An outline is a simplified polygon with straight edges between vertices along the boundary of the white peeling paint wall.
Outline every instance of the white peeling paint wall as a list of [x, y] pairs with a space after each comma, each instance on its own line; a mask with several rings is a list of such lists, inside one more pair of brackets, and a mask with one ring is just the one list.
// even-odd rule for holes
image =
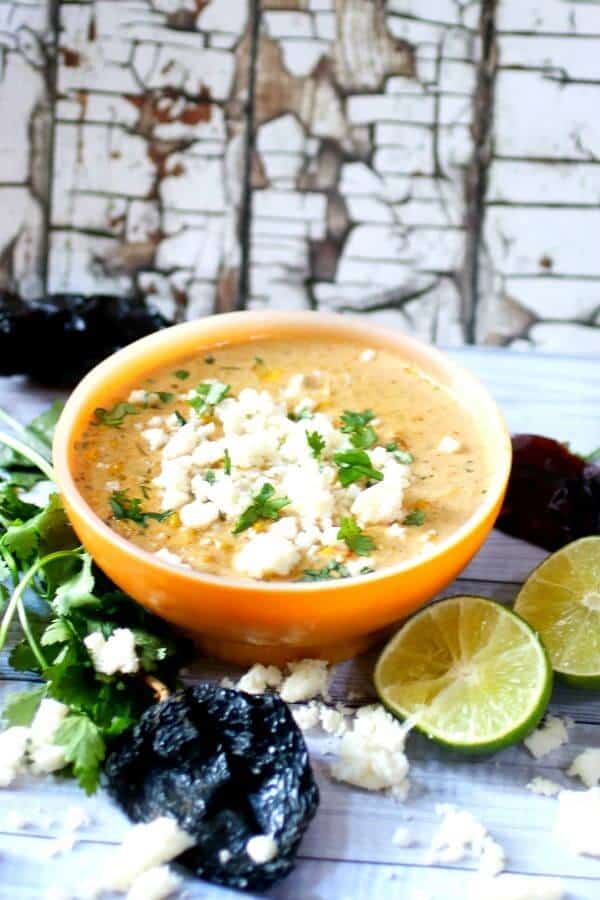
[[[444, 344], [477, 343], [592, 353], [600, 351], [600, 256], [597, 247], [600, 218], [600, 127], [596, 111], [600, 94], [600, 4], [570, 0], [499, 0], [494, 15], [497, 31], [492, 47], [480, 38], [480, 8], [492, 9], [493, 0], [262, 0], [258, 41], [252, 54], [253, 0], [0, 0], [0, 285], [30, 296], [42, 291], [144, 292], [168, 314], [191, 317], [237, 306], [354, 311]], [[481, 138], [481, 66], [497, 59], [490, 133]], [[251, 121], [254, 152], [246, 167], [247, 123]], [[239, 239], [248, 236], [245, 255]]]

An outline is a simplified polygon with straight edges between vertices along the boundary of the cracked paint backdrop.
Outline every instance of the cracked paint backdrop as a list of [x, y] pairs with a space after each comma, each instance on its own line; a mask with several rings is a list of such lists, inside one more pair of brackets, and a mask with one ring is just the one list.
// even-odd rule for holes
[[211, 0], [0, 0], [0, 283], [31, 297], [42, 290], [144, 292], [169, 314], [181, 318], [241, 307], [313, 308], [356, 311], [447, 345], [472, 342], [574, 352], [600, 350], [600, 258], [596, 249], [600, 212], [600, 128], [595, 111], [600, 95], [600, 4], [565, 0]]

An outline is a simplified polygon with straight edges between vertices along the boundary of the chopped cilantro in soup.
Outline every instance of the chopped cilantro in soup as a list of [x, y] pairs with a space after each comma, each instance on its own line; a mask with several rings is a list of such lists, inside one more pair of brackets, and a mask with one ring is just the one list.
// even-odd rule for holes
[[114, 530], [165, 560], [215, 574], [257, 579], [319, 581], [365, 574], [417, 557], [458, 529], [475, 511], [487, 486], [491, 470], [487, 453], [468, 411], [451, 393], [393, 354], [342, 342], [336, 344], [303, 339], [258, 341], [202, 352], [150, 373], [142, 383], [131, 384], [128, 396], [108, 398], [89, 424], [77, 446], [77, 481], [85, 499]]

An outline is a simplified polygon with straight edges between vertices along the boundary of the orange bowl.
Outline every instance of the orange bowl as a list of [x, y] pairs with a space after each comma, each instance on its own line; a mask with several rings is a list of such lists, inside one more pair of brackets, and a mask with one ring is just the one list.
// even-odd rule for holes
[[[67, 402], [56, 430], [53, 452], [56, 475], [67, 513], [80, 539], [102, 570], [123, 590], [154, 613], [191, 632], [207, 654], [244, 664], [257, 661], [278, 663], [306, 656], [334, 661], [350, 657], [370, 645], [386, 627], [408, 615], [452, 581], [479, 549], [492, 527], [502, 502], [511, 465], [511, 441], [499, 409], [480, 383], [441, 352], [402, 333], [374, 327], [357, 318], [308, 312], [290, 313], [268, 311], [232, 313], [181, 324], [141, 339], [102, 362], [84, 378]], [[478, 508], [463, 526], [417, 558], [365, 576], [344, 580], [313, 582], [254, 582], [191, 571], [167, 564], [119, 535], [104, 523], [83, 498], [74, 481], [74, 447], [97, 407], [107, 407], [123, 397], [151, 370], [190, 355], [234, 343], [293, 336], [352, 341], [395, 353], [450, 389], [471, 410], [494, 465], [491, 483]]]

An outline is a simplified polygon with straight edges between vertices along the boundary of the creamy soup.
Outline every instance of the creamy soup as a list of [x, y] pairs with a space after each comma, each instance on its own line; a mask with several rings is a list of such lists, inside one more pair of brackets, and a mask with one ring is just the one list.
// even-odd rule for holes
[[364, 575], [418, 556], [454, 532], [472, 515], [487, 489], [491, 472], [489, 458], [469, 411], [447, 390], [393, 354], [344, 342], [291, 339], [255, 341], [216, 349], [151, 372], [112, 407], [98, 410], [76, 446], [76, 478], [80, 491], [99, 516], [119, 534], [170, 563], [215, 574], [254, 579], [307, 581]]

